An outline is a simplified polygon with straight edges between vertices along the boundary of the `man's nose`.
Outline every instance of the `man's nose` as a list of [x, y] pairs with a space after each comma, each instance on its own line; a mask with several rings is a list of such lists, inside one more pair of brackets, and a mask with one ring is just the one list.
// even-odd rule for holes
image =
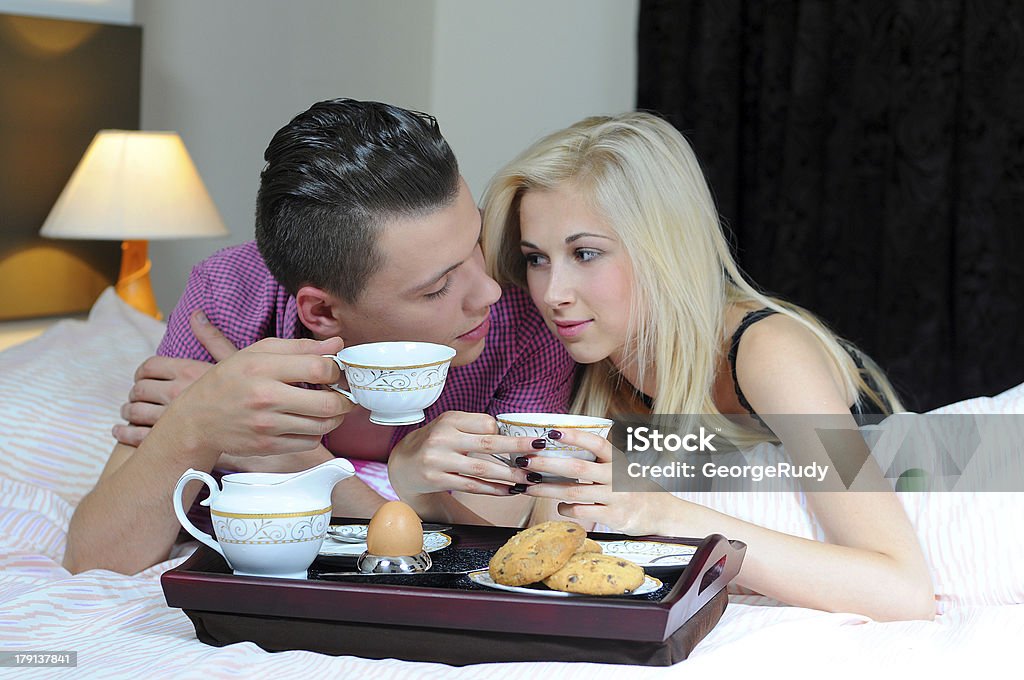
[[474, 278], [470, 287], [469, 301], [471, 309], [477, 310], [495, 304], [501, 296], [501, 286], [487, 274], [481, 252], [478, 257], [474, 257], [471, 262], [467, 263], [471, 268]]

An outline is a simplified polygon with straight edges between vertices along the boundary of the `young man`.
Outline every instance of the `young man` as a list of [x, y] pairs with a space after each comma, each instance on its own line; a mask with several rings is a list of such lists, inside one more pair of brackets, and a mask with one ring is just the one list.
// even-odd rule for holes
[[[531, 442], [497, 436], [493, 415], [505, 411], [565, 411], [575, 365], [547, 330], [527, 295], [515, 289], [503, 291], [485, 274], [480, 246], [480, 214], [433, 117], [380, 103], [334, 100], [316, 104], [276, 133], [266, 152], [256, 212], [256, 242], [222, 250], [195, 268], [156, 357], [141, 366], [125, 414], [135, 425], [117, 430], [118, 438], [139, 447], [117, 446], [95, 489], [80, 504], [71, 523], [65, 564], [71, 571], [97, 567], [133, 572], [166, 558], [179, 529], [169, 499], [176, 480], [187, 468], [280, 471], [305, 469], [335, 455], [388, 462], [391, 484], [423, 516], [457, 522], [481, 519], [447, 490], [506, 496], [523, 491], [526, 473], [469, 453], [519, 453], [531, 451]], [[331, 391], [296, 388], [295, 383], [327, 384], [342, 377], [333, 362], [317, 355], [340, 350], [345, 345], [388, 340], [418, 340], [447, 344], [457, 351], [443, 395], [428, 411], [426, 425], [389, 428], [369, 424], [368, 413]], [[368, 516], [384, 500], [355, 477], [336, 486], [335, 513]]]

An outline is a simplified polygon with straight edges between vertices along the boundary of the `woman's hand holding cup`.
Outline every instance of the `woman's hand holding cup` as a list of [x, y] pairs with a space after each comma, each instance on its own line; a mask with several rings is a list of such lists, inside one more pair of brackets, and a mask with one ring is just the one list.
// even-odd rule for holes
[[[495, 418], [485, 414], [450, 411], [442, 414], [427, 425], [412, 432], [395, 446], [388, 461], [389, 477], [393, 487], [403, 500], [412, 503], [417, 497], [439, 492], [456, 491], [497, 496], [521, 493], [540, 478], [527, 471], [510, 466], [501, 459], [514, 458], [538, 450], [537, 440], [524, 437], [506, 437], [498, 434]], [[470, 457], [471, 453], [486, 454], [484, 458]]]

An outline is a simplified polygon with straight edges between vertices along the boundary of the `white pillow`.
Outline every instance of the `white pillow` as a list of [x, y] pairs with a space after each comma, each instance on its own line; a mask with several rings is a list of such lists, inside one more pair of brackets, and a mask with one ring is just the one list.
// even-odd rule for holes
[[164, 332], [164, 324], [129, 307], [108, 287], [93, 306], [87, 321], [61, 320], [38, 337], [0, 353], [0, 476], [52, 490], [75, 505], [94, 485], [114, 445], [111, 427], [120, 420], [119, 410], [132, 386], [135, 368], [154, 351]]
[[[979, 492], [899, 493], [906, 510], [915, 527], [931, 568], [940, 612], [952, 605], [968, 606], [1014, 604], [1024, 603], [1024, 539], [1024, 491], [987, 491]], [[994, 397], [980, 397], [945, 406], [930, 412], [934, 414], [1024, 414], [1024, 383]], [[1014, 476], [1009, 488], [1018, 488], [1021, 482], [1017, 457], [1024, 448], [1019, 436], [1019, 428], [1015, 428], [1014, 443], [1004, 452], [1011, 457], [1004, 469]]]

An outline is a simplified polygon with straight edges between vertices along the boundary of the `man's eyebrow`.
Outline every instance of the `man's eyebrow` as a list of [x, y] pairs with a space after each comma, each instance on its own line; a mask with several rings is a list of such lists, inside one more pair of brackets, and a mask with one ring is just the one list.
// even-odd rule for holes
[[464, 261], [461, 261], [448, 267], [431, 279], [411, 289], [411, 292], [416, 292], [425, 289], [434, 285], [450, 272], [462, 265]]
[[[570, 244], [581, 238], [590, 237], [599, 238], [609, 240], [614, 240], [612, 237], [599, 234], [585, 232], [581, 232], [568, 236], [565, 240], [565, 244]], [[520, 240], [520, 246], [529, 248], [540, 249], [537, 245], [525, 240]]]
[[[416, 292], [425, 289], [434, 285], [446, 275], [463, 264], [466, 261], [464, 260], [450, 266], [428, 281], [411, 289], [411, 292]], [[474, 252], [482, 237], [483, 228], [482, 225], [478, 234], [478, 238], [474, 245]]]

